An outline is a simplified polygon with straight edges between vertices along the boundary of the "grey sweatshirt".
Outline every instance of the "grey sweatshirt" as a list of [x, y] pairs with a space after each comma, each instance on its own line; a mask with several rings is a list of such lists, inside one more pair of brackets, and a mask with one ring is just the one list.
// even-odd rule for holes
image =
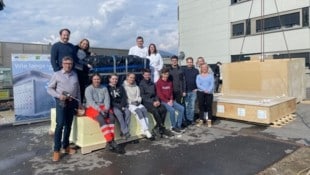
[[99, 105], [104, 105], [105, 107], [105, 109], [109, 110], [110, 108], [110, 99], [108, 91], [106, 87], [102, 86], [96, 88], [92, 85], [90, 85], [85, 89], [86, 107], [92, 107], [100, 111]]

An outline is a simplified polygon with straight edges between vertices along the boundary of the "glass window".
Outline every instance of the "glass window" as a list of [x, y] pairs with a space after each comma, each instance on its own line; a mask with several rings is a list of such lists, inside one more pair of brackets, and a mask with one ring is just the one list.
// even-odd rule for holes
[[240, 23], [234, 24], [232, 26], [232, 36], [240, 36], [245, 34], [244, 29], [244, 22]]
[[[277, 30], [281, 28], [282, 27], [288, 28], [296, 26], [300, 26], [300, 12], [296, 12], [294, 13], [286, 14], [278, 16], [268, 17], [270, 18], [260, 19], [256, 20], [256, 32], [262, 32], [263, 30], [266, 31]], [[281, 24], [280, 22], [281, 20]]]
[[288, 27], [299, 26], [300, 24], [300, 13], [298, 12], [289, 14], [281, 15], [280, 19], [281, 18], [282, 27], [283, 26]]

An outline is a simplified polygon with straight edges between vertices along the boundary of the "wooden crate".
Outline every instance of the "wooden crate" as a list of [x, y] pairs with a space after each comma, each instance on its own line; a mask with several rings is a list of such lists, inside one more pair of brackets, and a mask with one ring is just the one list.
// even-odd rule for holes
[[[78, 116], [80, 117], [75, 117], [72, 124], [72, 128], [70, 137], [70, 141], [75, 144], [81, 148], [81, 153], [86, 154], [99, 149], [105, 148], [106, 142], [100, 130], [99, 123], [93, 120], [88, 117], [84, 116]], [[132, 115], [131, 118], [130, 129], [131, 137], [129, 140], [125, 140], [120, 137], [120, 131], [118, 122], [115, 123], [115, 140], [119, 143], [121, 143], [137, 139], [142, 138], [142, 133], [140, 125], [136, 119], [136, 117]], [[51, 119], [50, 134], [53, 134], [56, 126], [56, 111], [54, 107], [51, 111]], [[149, 114], [149, 125], [150, 131], [154, 127], [156, 123], [151, 114]], [[167, 115], [165, 123], [166, 127], [169, 128], [171, 127], [170, 119], [168, 115]]]
[[228, 96], [227, 96], [218, 96], [214, 98], [213, 109], [213, 115], [224, 118], [233, 119], [264, 124], [269, 124], [273, 123], [283, 117], [292, 113], [296, 112], [296, 98], [292, 97], [267, 98], [255, 97]]
[[306, 89], [304, 80], [305, 78], [305, 59], [299, 58], [294, 59], [277, 59], [265, 60], [264, 62], [256, 61], [250, 61], [238, 62], [223, 64], [222, 69], [223, 78], [222, 91], [224, 95], [240, 96], [271, 97], [282, 96], [293, 97], [297, 98], [298, 103], [305, 98], [306, 94]]

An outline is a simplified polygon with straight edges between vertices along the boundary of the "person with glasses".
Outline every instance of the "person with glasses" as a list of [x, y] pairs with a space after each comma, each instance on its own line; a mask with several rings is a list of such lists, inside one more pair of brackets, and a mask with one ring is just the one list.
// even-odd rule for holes
[[69, 147], [69, 140], [73, 118], [78, 108], [82, 108], [80, 101], [80, 89], [77, 74], [72, 70], [73, 66], [73, 59], [67, 56], [62, 59], [61, 64], [62, 69], [54, 73], [48, 85], [47, 91], [50, 95], [54, 97], [56, 101], [56, 126], [54, 136], [54, 144], [53, 161], [58, 162], [60, 159], [60, 151], [61, 147], [63, 148], [65, 153], [69, 154], [73, 154], [77, 151]]

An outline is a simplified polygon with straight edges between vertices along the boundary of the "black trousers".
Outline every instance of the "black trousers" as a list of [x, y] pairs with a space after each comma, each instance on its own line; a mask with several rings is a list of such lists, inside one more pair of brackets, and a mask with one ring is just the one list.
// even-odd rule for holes
[[90, 84], [90, 81], [88, 75], [88, 69], [83, 68], [85, 69], [81, 70], [76, 70], [76, 72], [78, 76], [79, 83], [80, 89], [81, 99], [81, 103], [83, 103], [85, 99], [85, 91], [86, 87]]
[[165, 120], [167, 112], [167, 109], [162, 105], [161, 105], [157, 107], [155, 107], [151, 105], [145, 105], [145, 106], [147, 109], [153, 116], [156, 122], [156, 123], [155, 127], [159, 127], [159, 129], [163, 129], [164, 127]]
[[205, 112], [208, 112], [208, 118], [209, 120], [213, 120], [212, 110], [213, 98], [213, 94], [210, 94], [199, 91], [197, 91], [197, 95], [199, 110], [199, 118], [204, 121], [206, 121], [206, 119], [204, 115]]

